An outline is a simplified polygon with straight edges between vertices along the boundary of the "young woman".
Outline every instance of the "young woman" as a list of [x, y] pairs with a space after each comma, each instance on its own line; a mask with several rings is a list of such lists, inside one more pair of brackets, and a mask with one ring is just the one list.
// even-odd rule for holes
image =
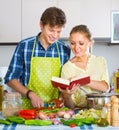
[[80, 107], [85, 107], [86, 105], [86, 95], [87, 93], [91, 93], [108, 92], [109, 90], [109, 80], [107, 67], [106, 60], [101, 56], [96, 56], [91, 53], [92, 49], [93, 42], [90, 31], [89, 30], [86, 25], [77, 25], [71, 30], [70, 35], [70, 46], [72, 51], [74, 55], [74, 57], [66, 63], [64, 65], [62, 68], [61, 77], [66, 79], [70, 79], [73, 77], [75, 77], [85, 75], [89, 75], [91, 80], [90, 83], [83, 86], [78, 85], [73, 87], [72, 90], [65, 90], [65, 91], [59, 88], [59, 89], [62, 93], [64, 100], [65, 107], [66, 106], [71, 108]]

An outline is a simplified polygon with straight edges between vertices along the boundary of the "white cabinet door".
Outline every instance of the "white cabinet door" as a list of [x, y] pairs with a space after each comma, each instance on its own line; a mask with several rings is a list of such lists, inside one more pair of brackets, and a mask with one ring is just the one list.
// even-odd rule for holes
[[[65, 29], [63, 31], [62, 36], [65, 37], [69, 36], [69, 33], [72, 27], [79, 24], [86, 24], [89, 28], [93, 34], [94, 37], [110, 37], [110, 12], [111, 0], [71, 0], [67, 2], [67, 0], [59, 0], [59, 7], [60, 7], [65, 11], [67, 18], [67, 23]], [[119, 0], [115, 0], [115, 1], [119, 1]]]
[[21, 40], [21, 0], [0, 0], [0, 43], [7, 42], [19, 42], [17, 41]]
[[57, 0], [22, 0], [22, 39], [32, 36], [37, 35], [38, 32], [40, 32], [40, 29], [39, 24], [41, 15], [45, 9], [51, 6], [56, 6], [57, 4]]

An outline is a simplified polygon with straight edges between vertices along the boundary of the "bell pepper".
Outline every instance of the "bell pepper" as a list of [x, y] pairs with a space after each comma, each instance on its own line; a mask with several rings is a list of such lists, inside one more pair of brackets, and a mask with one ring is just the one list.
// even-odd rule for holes
[[18, 115], [20, 116], [18, 117], [22, 117], [27, 120], [30, 119], [36, 119], [36, 110], [30, 109], [32, 110], [20, 110]]

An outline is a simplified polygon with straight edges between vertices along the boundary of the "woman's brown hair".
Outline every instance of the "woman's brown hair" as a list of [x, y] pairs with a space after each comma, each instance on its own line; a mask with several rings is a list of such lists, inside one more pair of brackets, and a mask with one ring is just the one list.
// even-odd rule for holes
[[90, 31], [86, 25], [78, 25], [74, 27], [73, 27], [70, 33], [70, 35], [73, 33], [79, 32], [85, 34], [85, 35], [89, 40], [90, 42], [92, 39], [91, 32]]

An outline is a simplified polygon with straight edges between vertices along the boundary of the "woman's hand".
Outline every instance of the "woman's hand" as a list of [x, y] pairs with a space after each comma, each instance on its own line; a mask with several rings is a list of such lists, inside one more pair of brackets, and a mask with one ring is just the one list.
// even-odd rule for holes
[[59, 98], [59, 100], [61, 103], [60, 104], [60, 108], [63, 108], [64, 106], [64, 101], [62, 95], [62, 93]]
[[65, 90], [63, 89], [60, 88], [62, 87], [58, 87], [59, 91], [60, 91], [64, 94], [66, 94], [71, 95], [77, 91], [80, 86], [80, 84], [76, 84], [78, 85], [74, 84], [71, 90], [69, 88], [68, 90], [68, 86]]
[[67, 87], [66, 90], [62, 89], [59, 87], [58, 88], [60, 92], [61, 90], [62, 99], [63, 97], [64, 106], [68, 107], [72, 109], [76, 108], [75, 107], [75, 105], [73, 101], [72, 100], [71, 95], [77, 91], [80, 86], [80, 84], [78, 84], [76, 85], [75, 83], [70, 91]]

